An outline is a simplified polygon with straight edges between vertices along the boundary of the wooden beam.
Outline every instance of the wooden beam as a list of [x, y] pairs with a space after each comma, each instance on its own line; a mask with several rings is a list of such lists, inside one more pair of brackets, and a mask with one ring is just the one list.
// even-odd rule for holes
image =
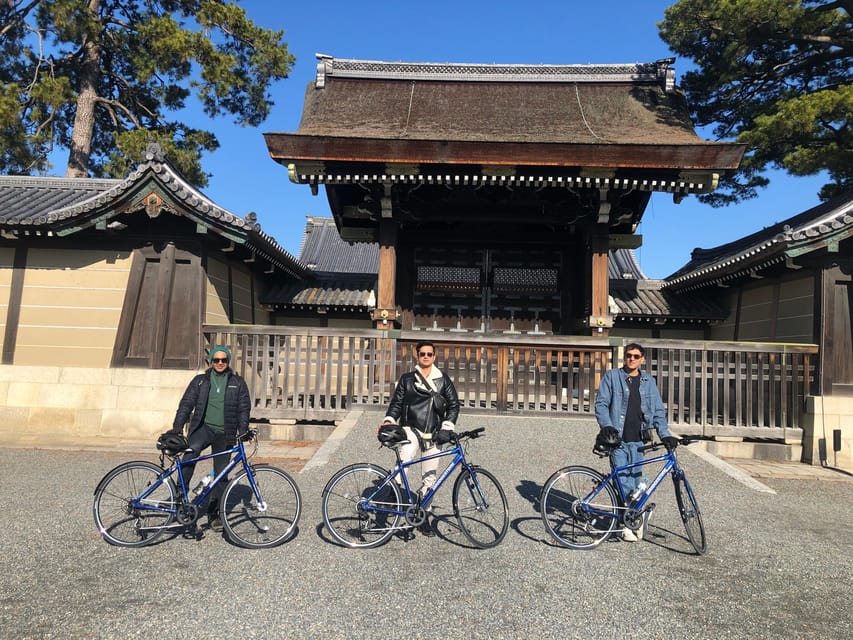
[[409, 164], [471, 164], [496, 166], [507, 165], [569, 167], [669, 169], [680, 171], [723, 170], [737, 168], [745, 149], [744, 144], [701, 141], [694, 144], [584, 144], [568, 143], [407, 140], [309, 135], [293, 133], [265, 133], [265, 138], [271, 157], [285, 166], [305, 160], [313, 162], [362, 162]]

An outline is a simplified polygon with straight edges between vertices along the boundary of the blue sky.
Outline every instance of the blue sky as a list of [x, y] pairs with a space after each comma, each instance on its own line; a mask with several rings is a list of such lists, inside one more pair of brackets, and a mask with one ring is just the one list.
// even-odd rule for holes
[[[672, 56], [655, 27], [672, 1], [627, 0], [507, 2], [502, 0], [403, 2], [332, 0], [320, 3], [287, 3], [269, 0], [249, 0], [241, 2], [252, 19], [265, 27], [285, 30], [285, 41], [297, 60], [290, 77], [273, 87], [275, 105], [269, 118], [258, 129], [240, 128], [224, 118], [211, 121], [201, 117], [196, 126], [213, 129], [221, 143], [220, 149], [205, 159], [203, 168], [213, 175], [205, 193], [223, 207], [241, 216], [255, 210], [263, 229], [295, 256], [298, 252], [306, 215], [331, 216], [323, 190], [314, 198], [307, 186], [290, 183], [285, 168], [271, 160], [262, 136], [264, 132], [294, 132], [298, 127], [306, 85], [314, 79], [317, 52], [348, 58], [395, 61], [564, 64], [646, 62]], [[758, 198], [742, 204], [717, 210], [701, 204], [692, 195], [675, 206], [670, 194], [654, 193], [637, 233], [643, 234], [643, 246], [636, 251], [647, 277], [665, 277], [687, 262], [694, 247], [710, 248], [731, 241], [816, 205], [822, 178], [796, 178], [774, 171], [770, 186]], [[677, 81], [689, 67], [690, 60], [676, 59]]]

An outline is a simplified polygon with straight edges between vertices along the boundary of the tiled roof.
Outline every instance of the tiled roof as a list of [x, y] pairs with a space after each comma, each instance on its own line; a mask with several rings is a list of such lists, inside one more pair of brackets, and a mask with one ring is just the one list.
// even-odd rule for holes
[[680, 294], [662, 289], [663, 280], [624, 280], [611, 280], [609, 301], [611, 314], [618, 319], [628, 321], [643, 321], [670, 320], [694, 322], [706, 322], [725, 319], [728, 315], [726, 308], [700, 295]]
[[146, 181], [151, 180], [182, 204], [180, 215], [186, 215], [209, 227], [227, 230], [232, 237], [242, 237], [246, 246], [294, 277], [302, 277], [308, 272], [307, 268], [282, 247], [274, 238], [261, 230], [255, 212], [242, 217], [223, 209], [186, 181], [164, 158], [159, 145], [150, 145], [146, 152], [146, 161], [142, 163], [124, 180], [104, 180], [31, 177], [5, 177], [0, 180], [0, 229], [13, 233], [27, 232], [64, 234], [71, 233], [123, 212], [123, 208], [114, 205], [133, 197], [138, 187]]
[[375, 304], [376, 274], [346, 273], [333, 273], [324, 272], [315, 274], [312, 278], [299, 282], [278, 282], [260, 296], [260, 303], [267, 305], [272, 305], [287, 309], [314, 309], [318, 307], [324, 307], [328, 309], [365, 309]]
[[637, 260], [634, 250], [630, 249], [612, 249], [609, 253], [608, 265], [609, 277], [612, 280], [630, 279], [631, 280], [641, 280], [646, 278]]
[[697, 249], [692, 252], [690, 262], [665, 279], [665, 287], [681, 290], [718, 284], [783, 261], [795, 254], [801, 254], [850, 237], [853, 233], [853, 190], [841, 196], [733, 242], [709, 249]]
[[299, 253], [299, 260], [314, 271], [348, 273], [369, 273], [376, 274], [378, 270], [378, 243], [349, 243], [341, 239], [333, 218], [313, 216], [306, 216], [306, 224]]
[[0, 176], [0, 226], [21, 224], [25, 220], [34, 218], [45, 218], [51, 212], [97, 196], [120, 184], [120, 180], [106, 179], [46, 177], [18, 176]]

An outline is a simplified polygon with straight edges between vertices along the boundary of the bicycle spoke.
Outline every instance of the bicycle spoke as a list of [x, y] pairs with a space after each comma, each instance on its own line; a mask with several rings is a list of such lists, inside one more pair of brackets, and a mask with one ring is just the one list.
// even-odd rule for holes
[[706, 536], [699, 508], [692, 490], [686, 478], [682, 475], [674, 477], [676, 499], [681, 517], [689, 540], [697, 553], [701, 555], [707, 552], [707, 545]]
[[[93, 513], [99, 532], [110, 543], [118, 546], [135, 547], [150, 544], [172, 523], [177, 503], [175, 489], [169, 480], [159, 482], [160, 468], [152, 463], [139, 461], [126, 463], [115, 468], [104, 477], [96, 491], [93, 506]], [[137, 497], [153, 486], [157, 487], [142, 500]]]
[[[604, 484], [604, 477], [596, 471], [585, 467], [568, 467], [555, 472], [545, 484], [540, 499], [540, 511], [546, 530], [561, 545], [576, 549], [590, 549], [596, 547], [612, 533], [618, 522], [619, 508], [615, 493], [609, 484]], [[601, 485], [601, 491], [593, 498], [594, 502], [585, 502], [586, 497], [592, 494]]]
[[234, 543], [247, 548], [265, 548], [280, 545], [294, 536], [301, 511], [301, 495], [295, 482], [284, 470], [265, 465], [256, 465], [252, 471], [257, 490], [263, 503], [259, 503], [247, 472], [237, 475], [228, 485], [221, 499], [220, 513], [225, 533]]
[[322, 508], [324, 523], [329, 534], [339, 543], [345, 546], [359, 548], [375, 547], [387, 541], [395, 531], [400, 518], [400, 492], [395, 482], [385, 482], [388, 472], [381, 468], [368, 464], [358, 464], [342, 469], [330, 479], [323, 491]]
[[508, 528], [508, 510], [506, 498], [501, 485], [491, 473], [481, 468], [474, 468], [474, 476], [467, 469], [463, 470], [457, 478], [453, 491], [453, 508], [461, 529], [468, 539], [475, 545], [481, 548], [487, 548], [495, 546], [503, 540]]

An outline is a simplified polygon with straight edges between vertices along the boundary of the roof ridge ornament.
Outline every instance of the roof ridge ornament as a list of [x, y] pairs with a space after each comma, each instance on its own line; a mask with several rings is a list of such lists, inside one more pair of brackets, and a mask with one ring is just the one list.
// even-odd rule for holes
[[324, 54], [314, 54], [318, 60], [315, 88], [323, 89], [329, 76], [345, 78], [451, 81], [470, 82], [625, 82], [662, 84], [667, 92], [675, 91], [675, 70], [670, 66], [676, 59], [668, 58], [646, 63], [586, 64], [524, 64], [397, 62], [337, 58]]
[[165, 156], [161, 145], [156, 142], [152, 142], [147, 145], [144, 153], [144, 157], [147, 162], [153, 161], [162, 163], [165, 162]]

